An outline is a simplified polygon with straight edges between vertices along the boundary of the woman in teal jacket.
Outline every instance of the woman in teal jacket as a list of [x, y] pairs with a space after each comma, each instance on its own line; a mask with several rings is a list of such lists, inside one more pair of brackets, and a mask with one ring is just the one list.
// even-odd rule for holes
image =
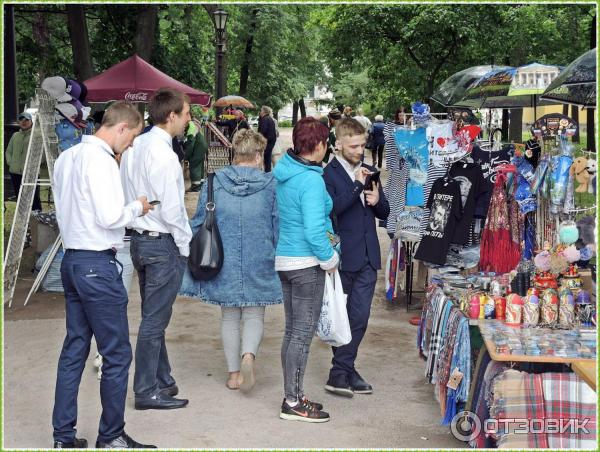
[[277, 182], [276, 195], [279, 212], [279, 239], [276, 251], [275, 266], [282, 284], [286, 325], [281, 353], [285, 394], [280, 413], [280, 418], [310, 422], [327, 422], [330, 414], [324, 412], [321, 404], [310, 402], [303, 392], [303, 381], [310, 345], [315, 332], [320, 314], [324, 290], [325, 272], [335, 270], [339, 262], [339, 257], [329, 241], [328, 233], [334, 233], [329, 216], [333, 205], [325, 186], [321, 164], [326, 151], [329, 130], [315, 118], [308, 117], [300, 120], [294, 128], [292, 137], [294, 146], [280, 159], [273, 172]]

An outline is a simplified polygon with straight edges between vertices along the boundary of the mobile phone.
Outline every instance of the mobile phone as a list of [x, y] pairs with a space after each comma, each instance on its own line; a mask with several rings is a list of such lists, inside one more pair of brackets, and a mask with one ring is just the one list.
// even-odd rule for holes
[[380, 180], [380, 176], [381, 172], [377, 171], [367, 175], [365, 179], [364, 188], [366, 190], [372, 191], [374, 187], [374, 183], [375, 183], [379, 184]]
[[161, 203], [161, 201], [157, 200], [152, 200], [154, 201], [150, 201], [149, 204], [153, 206], [157, 205]]

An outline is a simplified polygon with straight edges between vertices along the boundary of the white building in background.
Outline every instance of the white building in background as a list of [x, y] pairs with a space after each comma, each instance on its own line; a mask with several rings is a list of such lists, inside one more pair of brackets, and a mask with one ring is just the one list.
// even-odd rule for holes
[[[308, 116], [313, 116], [317, 117], [325, 115], [330, 111], [331, 107], [326, 103], [333, 100], [333, 93], [327, 90], [327, 88], [323, 86], [319, 86], [315, 85], [308, 95], [303, 99], [306, 107], [306, 112]], [[293, 104], [289, 103], [279, 110], [278, 115], [278, 120], [280, 121], [291, 120], [293, 112]], [[300, 113], [297, 114], [300, 118]]]

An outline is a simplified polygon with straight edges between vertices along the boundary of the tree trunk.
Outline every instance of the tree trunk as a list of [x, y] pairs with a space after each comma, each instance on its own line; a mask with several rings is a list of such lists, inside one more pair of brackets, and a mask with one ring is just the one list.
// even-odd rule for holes
[[249, 74], [249, 68], [251, 60], [252, 54], [253, 43], [254, 35], [256, 28], [257, 16], [259, 10], [256, 8], [251, 11], [251, 18], [248, 37], [246, 41], [244, 56], [242, 61], [242, 65], [240, 71], [240, 76], [239, 95], [243, 96], [247, 94], [247, 89]]
[[576, 106], [571, 106], [571, 117], [578, 125], [575, 135], [571, 138], [574, 143], [579, 143], [580, 141], [579, 117], [579, 108]]
[[299, 105], [297, 101], [294, 101], [293, 103], [292, 118], [292, 127], [293, 125], [294, 127], [298, 120], [298, 113]]
[[136, 53], [147, 62], [150, 62], [152, 57], [155, 43], [155, 35], [158, 13], [158, 5], [146, 5], [141, 7], [140, 8], [137, 17], [137, 26], [134, 40]]
[[85, 14], [84, 5], [76, 5], [66, 4], [68, 23], [68, 28], [73, 54], [73, 73], [76, 79], [82, 81], [89, 79], [94, 75], [91, 56], [88, 30], [86, 18]]
[[48, 46], [49, 38], [48, 22], [47, 21], [48, 15], [39, 12], [34, 14], [33, 33], [33, 38], [39, 49], [39, 56], [42, 63], [39, 68], [37, 75], [39, 77], [38, 84], [47, 77], [52, 70], [52, 68], [47, 66], [50, 65], [49, 50]]
[[300, 109], [301, 118], [305, 118], [307, 116], [306, 112], [306, 108], [303, 97], [298, 101], [298, 105]]
[[510, 121], [509, 128], [509, 141], [518, 143], [522, 143], [522, 125], [523, 111], [522, 107], [517, 109], [511, 109]]
[[[595, 151], [595, 131], [594, 122], [595, 120], [594, 109], [586, 109], [587, 135], [586, 146], [588, 151]], [[594, 14], [590, 27], [590, 49], [596, 48], [596, 14]]]

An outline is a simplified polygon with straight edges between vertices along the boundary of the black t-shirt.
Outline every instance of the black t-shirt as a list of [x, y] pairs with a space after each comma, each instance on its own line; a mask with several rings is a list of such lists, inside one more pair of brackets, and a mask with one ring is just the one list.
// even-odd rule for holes
[[526, 143], [525, 159], [535, 168], [539, 165], [538, 164], [541, 152], [541, 147], [539, 143], [533, 139], [529, 139]]
[[492, 192], [493, 185], [496, 179], [496, 168], [500, 165], [510, 163], [511, 156], [508, 148], [501, 148], [499, 151], [493, 152], [483, 150], [478, 146], [474, 144], [471, 156], [476, 164], [480, 166], [483, 173], [483, 177], [489, 182], [488, 186], [489, 190], [482, 196], [478, 198], [476, 205], [474, 216], [477, 218], [486, 218]]
[[460, 184], [462, 215], [461, 219], [457, 223], [451, 241], [453, 243], [462, 245], [467, 244], [471, 225], [475, 212], [476, 204], [480, 197], [486, 195], [491, 189], [490, 183], [484, 179], [481, 167], [475, 163], [456, 162], [452, 166], [448, 175]]
[[439, 178], [434, 182], [426, 205], [430, 210], [430, 214], [418, 248], [415, 255], [416, 259], [435, 264], [442, 265], [445, 263], [447, 254], [456, 225], [462, 216], [460, 182], [453, 180], [445, 180], [445, 178]]

